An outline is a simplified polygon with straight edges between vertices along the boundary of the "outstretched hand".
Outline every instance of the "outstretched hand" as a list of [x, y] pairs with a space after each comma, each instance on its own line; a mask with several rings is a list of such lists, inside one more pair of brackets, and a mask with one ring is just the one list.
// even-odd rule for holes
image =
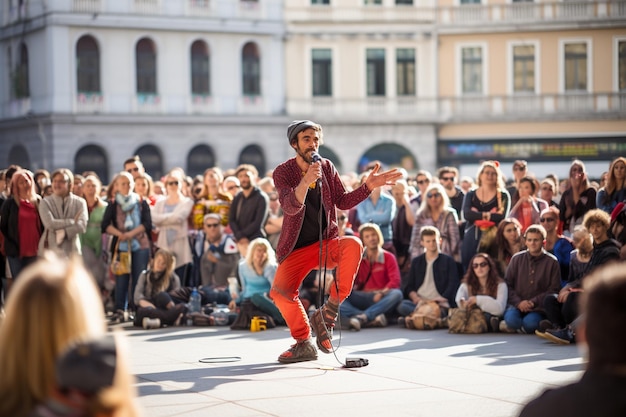
[[403, 174], [396, 168], [391, 169], [383, 172], [379, 172], [381, 167], [380, 163], [376, 163], [374, 167], [368, 175], [365, 181], [365, 183], [369, 190], [372, 191], [376, 188], [385, 185], [394, 185], [396, 181], [402, 178]]

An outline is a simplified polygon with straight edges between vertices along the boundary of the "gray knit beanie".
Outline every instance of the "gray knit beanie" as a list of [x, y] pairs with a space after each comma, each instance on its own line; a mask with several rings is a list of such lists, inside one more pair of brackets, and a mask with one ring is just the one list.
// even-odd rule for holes
[[298, 120], [292, 122], [288, 127], [287, 131], [287, 135], [289, 140], [291, 146], [297, 139], [298, 133], [309, 128], [313, 128], [317, 126], [317, 123], [307, 120]]

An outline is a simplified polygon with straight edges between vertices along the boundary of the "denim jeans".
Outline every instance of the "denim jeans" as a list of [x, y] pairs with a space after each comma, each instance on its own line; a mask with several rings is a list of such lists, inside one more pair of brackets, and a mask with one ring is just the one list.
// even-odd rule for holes
[[504, 313], [504, 317], [507, 327], [516, 330], [521, 330], [525, 333], [530, 334], [534, 333], [539, 327], [539, 322], [547, 317], [543, 313], [532, 311], [528, 313], [523, 313], [516, 307], [509, 306]]
[[[147, 268], [150, 256], [150, 249], [146, 248], [133, 251], [131, 255], [131, 274], [116, 275], [115, 280], [115, 310], [125, 310], [130, 306], [130, 310], [135, 310], [134, 297], [135, 288], [140, 274]], [[130, 295], [129, 292], [129, 283], [130, 285]]]
[[411, 313], [413, 313], [416, 308], [416, 304], [414, 304], [411, 300], [407, 299], [403, 299], [397, 307], [397, 311], [399, 315], [405, 317], [411, 315]]
[[15, 280], [23, 269], [33, 263], [38, 259], [37, 256], [29, 257], [14, 257], [10, 256], [7, 257], [9, 266], [11, 273], [12, 278]]
[[366, 314], [368, 322], [373, 320], [378, 315], [393, 312], [401, 301], [403, 296], [401, 290], [397, 289], [391, 289], [376, 303], [373, 299], [376, 293], [353, 290], [349, 297], [340, 305], [340, 315], [344, 318], [349, 318], [361, 314]]

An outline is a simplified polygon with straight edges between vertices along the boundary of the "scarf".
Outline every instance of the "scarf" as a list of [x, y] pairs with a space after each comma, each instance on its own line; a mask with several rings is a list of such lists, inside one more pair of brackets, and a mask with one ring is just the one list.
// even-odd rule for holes
[[[127, 197], [118, 192], [115, 197], [115, 200], [125, 214], [125, 219], [123, 227], [124, 231], [130, 231], [141, 224], [139, 202], [140, 202], [138, 194], [131, 192]], [[139, 249], [140, 245], [137, 239], [132, 240], [131, 250], [135, 250]], [[120, 242], [119, 250], [127, 250], [126, 246], [126, 242]]]

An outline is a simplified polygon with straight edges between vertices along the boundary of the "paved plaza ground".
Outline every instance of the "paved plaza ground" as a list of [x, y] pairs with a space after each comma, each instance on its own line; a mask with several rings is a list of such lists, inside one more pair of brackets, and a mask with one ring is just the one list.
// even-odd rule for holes
[[[576, 346], [562, 346], [549, 343], [533, 335], [504, 334], [452, 335], [445, 330], [417, 331], [394, 327], [336, 332], [337, 357], [320, 353], [317, 361], [286, 365], [277, 363], [277, 356], [293, 342], [284, 326], [261, 332], [233, 331], [226, 327], [184, 327], [147, 330], [122, 326], [130, 343], [132, 372], [136, 375], [138, 392], [145, 417], [182, 416], [360, 416], [422, 416], [443, 417], [448, 416], [481, 417], [516, 416], [527, 401], [545, 389], [578, 380], [583, 371], [583, 360]], [[343, 369], [340, 363], [348, 355], [369, 359], [369, 366], [355, 369]]]

